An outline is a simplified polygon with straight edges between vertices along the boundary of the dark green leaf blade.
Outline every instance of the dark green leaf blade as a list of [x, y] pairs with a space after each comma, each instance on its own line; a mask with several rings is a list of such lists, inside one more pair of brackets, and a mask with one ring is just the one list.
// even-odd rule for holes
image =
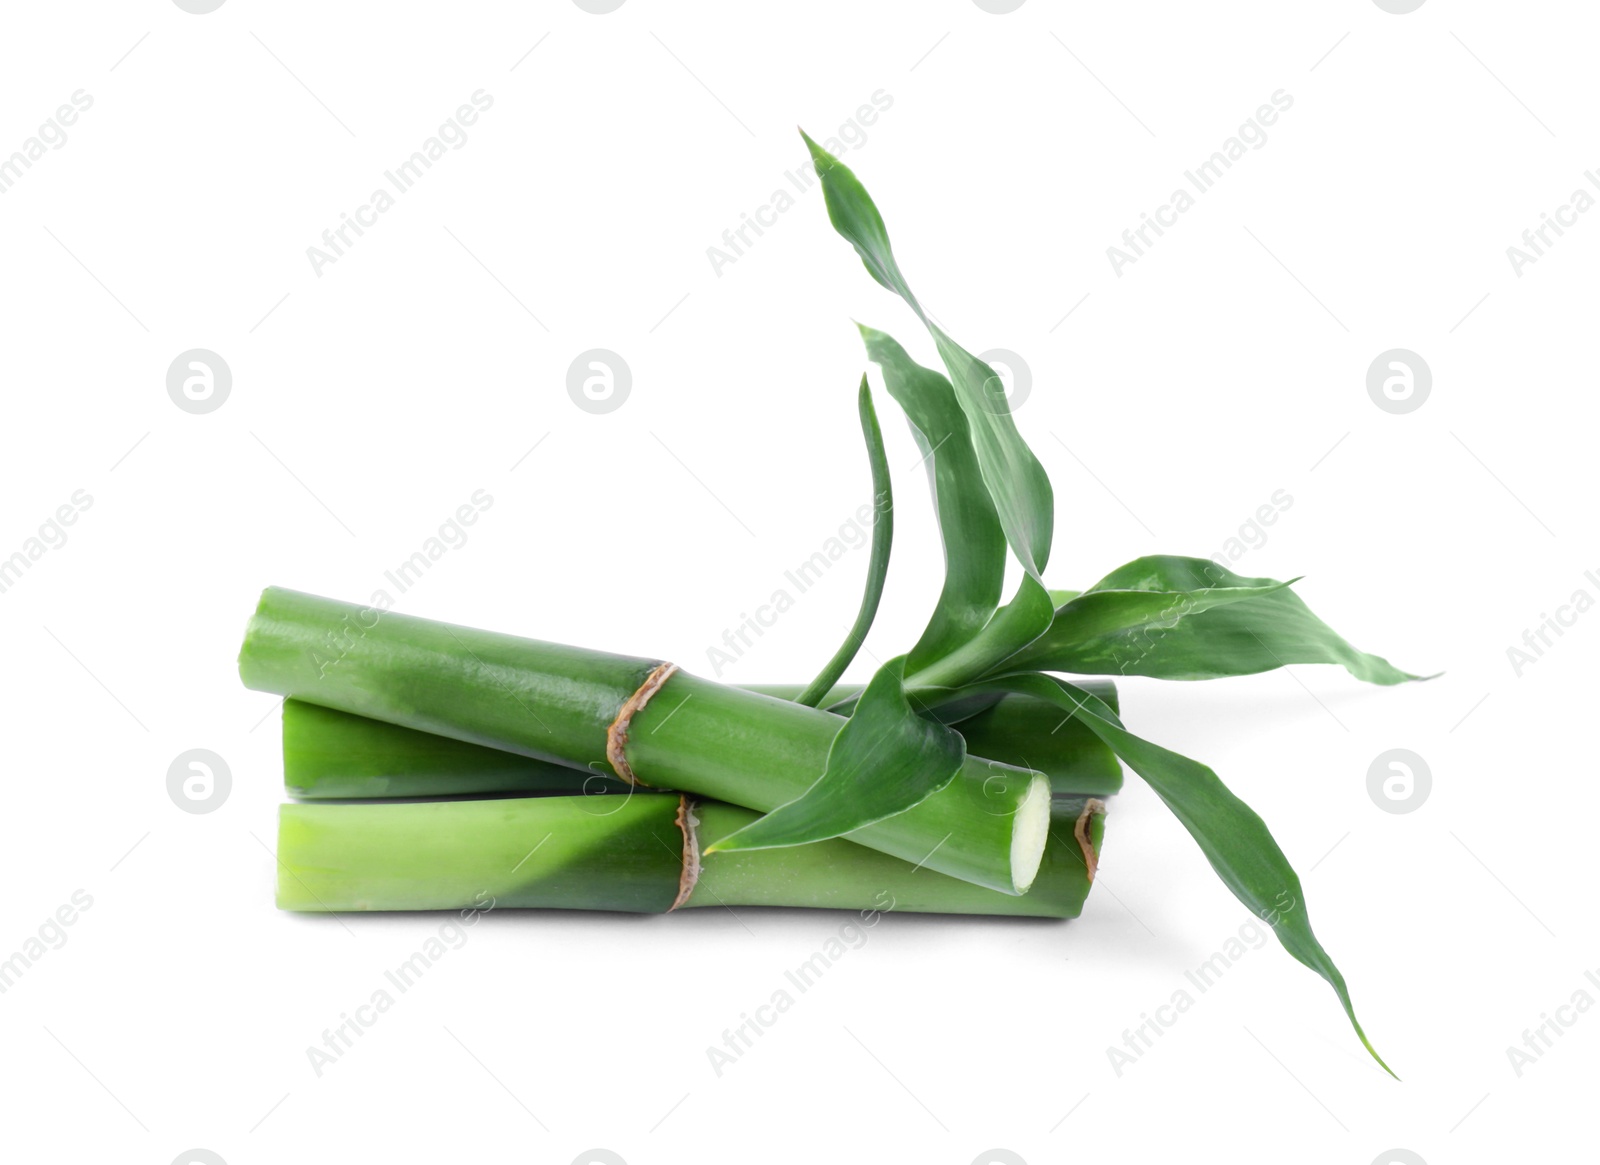
[[964, 409], [974, 424], [974, 443], [982, 470], [1013, 549], [1025, 569], [1041, 582], [1053, 542], [1053, 488], [1044, 469], [1017, 429], [1006, 398], [1004, 383], [992, 367], [960, 346], [939, 327], [924, 317]]
[[928, 472], [945, 557], [945, 581], [933, 617], [908, 657], [907, 668], [912, 674], [971, 640], [992, 617], [1001, 598], [1006, 558], [1006, 540], [972, 447], [968, 422], [946, 377], [914, 362], [899, 343], [885, 333], [858, 324], [870, 360], [879, 366], [887, 390], [905, 411]]
[[1197, 680], [1254, 674], [1293, 664], [1326, 663], [1343, 665], [1355, 678], [1386, 686], [1423, 678], [1400, 670], [1381, 657], [1358, 651], [1312, 613], [1286, 582], [1239, 576], [1210, 560], [1175, 556], [1151, 556], [1128, 563], [1058, 609], [1049, 631], [1005, 664], [1007, 670], [1043, 670], [1100, 675], [1139, 675], [1172, 680]]
[[[956, 728], [967, 742], [967, 755], [1044, 773], [1050, 779], [1054, 796], [1109, 796], [1122, 788], [1123, 770], [1115, 754], [1077, 719], [1064, 717], [1057, 704], [1022, 695], [999, 692], [981, 692], [918, 709], [924, 715]], [[1106, 680], [1084, 680], [1081, 686], [1105, 702], [1116, 713], [1119, 700], [1115, 685]], [[747, 689], [781, 699], [794, 699], [800, 690], [799, 685], [749, 685]], [[858, 696], [862, 688], [856, 685], [841, 685], [828, 695], [840, 701]]]
[[905, 280], [891, 249], [886, 226], [875, 204], [851, 171], [801, 129], [801, 133], [822, 184], [829, 218], [838, 233], [851, 243], [871, 277], [882, 286], [900, 296], [921, 316], [922, 309]]
[[1146, 781], [1194, 838], [1219, 877], [1240, 902], [1273, 928], [1283, 946], [1297, 960], [1320, 975], [1334, 990], [1356, 1034], [1377, 1063], [1394, 1075], [1370, 1042], [1357, 1020], [1345, 980], [1312, 931], [1299, 879], [1262, 819], [1220, 781], [1211, 768], [1128, 733], [1114, 712], [1089, 691], [1053, 677], [1026, 674], [1005, 677], [972, 686], [978, 690], [995, 689], [1048, 699], [1081, 721]]
[[946, 561], [945, 585], [929, 625], [907, 659], [907, 685], [911, 690], [956, 685], [981, 675], [1046, 632], [1054, 616], [1054, 600], [1033, 576], [1025, 575], [1013, 600], [996, 613], [1005, 569], [1006, 539], [971, 442], [971, 427], [946, 377], [915, 363], [890, 335], [858, 324], [871, 360], [879, 365], [887, 388], [906, 412], [928, 468]]
[[997, 612], [979, 632], [964, 644], [907, 678], [907, 689], [921, 697], [932, 690], [959, 686], [988, 674], [1048, 631], [1054, 614], [1051, 598], [1041, 583], [1031, 575], [1024, 575], [1012, 600]]
[[908, 810], [951, 782], [966, 760], [966, 743], [957, 731], [921, 715], [910, 705], [903, 689], [904, 656], [887, 662], [875, 675], [857, 701], [855, 713], [843, 724], [831, 747], [823, 775], [800, 796], [714, 844], [706, 852], [784, 847], [834, 838]]
[[868, 571], [861, 605], [854, 623], [840, 647], [815, 679], [797, 698], [798, 703], [813, 707], [832, 689], [863, 644], [874, 620], [882, 595], [889, 563], [893, 532], [893, 498], [889, 466], [867, 379], [863, 375], [858, 396], [858, 410], [871, 471], [875, 515]]
[[892, 252], [883, 218], [855, 174], [802, 132], [821, 181], [829, 216], [837, 232], [852, 244], [873, 278], [909, 304], [932, 334], [958, 400], [968, 420], [981, 474], [988, 488], [1006, 537], [1024, 568], [1038, 580], [1048, 561], [1053, 531], [1053, 493], [1046, 473], [1018, 432], [1005, 399], [1003, 383], [990, 367], [960, 346], [932, 321], [911, 291]]

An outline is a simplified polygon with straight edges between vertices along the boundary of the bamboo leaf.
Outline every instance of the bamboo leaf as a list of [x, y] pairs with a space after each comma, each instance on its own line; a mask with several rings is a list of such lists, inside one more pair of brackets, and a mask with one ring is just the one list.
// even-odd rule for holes
[[1053, 531], [1053, 496], [1047, 474], [1018, 432], [1005, 398], [1002, 382], [993, 369], [956, 343], [933, 321], [910, 290], [890, 246], [885, 223], [869, 195], [851, 171], [801, 131], [819, 174], [831, 223], [852, 244], [873, 278], [900, 297], [913, 309], [932, 335], [959, 403], [968, 420], [977, 461], [1008, 542], [1026, 570], [1039, 581], [1048, 559]]
[[[967, 755], [1045, 773], [1057, 797], [1080, 794], [1105, 797], [1117, 791], [1122, 786], [1122, 768], [1115, 755], [1076, 718], [1064, 718], [1056, 703], [997, 691], [945, 692], [942, 702], [919, 708], [922, 714], [957, 729], [967, 742]], [[1119, 698], [1114, 684], [1105, 680], [1083, 680], [1081, 687], [1103, 701], [1114, 712], [1119, 711]], [[749, 685], [748, 689], [781, 699], [794, 699], [801, 690], [798, 685]], [[860, 685], [840, 685], [827, 695], [835, 701], [855, 700], [861, 690]]]
[[916, 712], [903, 690], [904, 656], [889, 661], [877, 672], [859, 698], [854, 714], [843, 724], [830, 749], [823, 775], [800, 796], [716, 843], [706, 851], [774, 848], [831, 839], [906, 811], [951, 782], [966, 760], [966, 744], [958, 732]]
[[907, 414], [928, 469], [945, 556], [946, 578], [933, 618], [907, 660], [907, 684], [912, 690], [955, 685], [977, 677], [1045, 633], [1054, 615], [1054, 601], [1034, 577], [1025, 575], [1013, 600], [996, 613], [1004, 575], [1006, 542], [992, 498], [984, 482], [972, 442], [970, 427], [947, 378], [914, 362], [894, 339], [885, 333], [861, 326], [869, 358], [880, 366], [887, 388]]
[[927, 471], [944, 551], [945, 581], [936, 609], [924, 633], [908, 655], [907, 668], [913, 672], [971, 640], [993, 615], [1001, 597], [1006, 557], [1006, 539], [973, 451], [968, 423], [947, 378], [914, 362], [899, 343], [887, 334], [858, 324], [870, 360], [879, 366], [887, 389], [906, 414]]
[[1042, 670], [1101, 675], [1140, 675], [1173, 680], [1196, 680], [1253, 674], [1292, 664], [1339, 663], [1359, 680], [1388, 685], [1424, 678], [1401, 671], [1379, 656], [1359, 652], [1314, 615], [1287, 583], [1265, 578], [1243, 578], [1210, 560], [1175, 556], [1151, 556], [1130, 562], [1058, 608], [1049, 631], [1004, 664], [1007, 671]]
[[1262, 819], [1224, 785], [1209, 767], [1128, 733], [1115, 713], [1091, 691], [1052, 677], [1030, 674], [1009, 676], [973, 686], [977, 689], [1020, 693], [1052, 701], [1065, 712], [1077, 718], [1144, 779], [1191, 834], [1222, 881], [1241, 903], [1271, 926], [1290, 955], [1322, 977], [1333, 988], [1357, 1036], [1377, 1063], [1394, 1076], [1368, 1039], [1356, 1017], [1345, 980], [1312, 931], [1299, 879]]
[[977, 635], [941, 659], [932, 662], [907, 679], [907, 688], [919, 697], [928, 697], [936, 690], [961, 685], [987, 674], [1048, 631], [1054, 615], [1052, 600], [1043, 585], [1030, 575], [1024, 575], [1011, 602], [997, 612]]
[[873, 623], [883, 591], [890, 558], [893, 530], [893, 503], [891, 477], [878, 420], [873, 405], [867, 378], [863, 375], [858, 396], [858, 409], [871, 471], [875, 515], [870, 556], [863, 598], [856, 620], [840, 647], [815, 679], [797, 698], [798, 703], [813, 707], [831, 690], [860, 649]]

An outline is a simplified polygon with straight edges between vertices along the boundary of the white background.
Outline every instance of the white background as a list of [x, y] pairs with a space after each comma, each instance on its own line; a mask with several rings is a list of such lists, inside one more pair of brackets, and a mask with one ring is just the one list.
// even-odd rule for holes
[[[1505, 1052], [1600, 969], [1589, 851], [1597, 808], [1590, 736], [1600, 615], [1586, 615], [1518, 678], [1505, 652], [1600, 569], [1592, 528], [1594, 264], [1600, 228], [1586, 217], [1518, 277], [1505, 253], [1598, 164], [1589, 8], [1434, 2], [1400, 16], [1370, 4], [1071, 5], [1035, 0], [996, 16], [966, 0], [790, 6], [632, 1], [603, 16], [561, 0], [448, 6], [231, 1], [209, 16], [144, 2], [7, 7], [0, 78], [0, 155], [18, 147], [80, 88], [94, 105], [0, 200], [5, 375], [0, 550], [8, 556], [80, 488], [94, 503], [1, 599], [7, 767], [0, 835], [0, 950], [15, 951], [80, 888], [94, 904], [0, 999], [6, 1158], [167, 1163], [196, 1145], [232, 1164], [455, 1160], [567, 1162], [598, 1145], [628, 1161], [968, 1161], [997, 1146], [1029, 1162], [1099, 1159], [1371, 1162], [1398, 1146], [1430, 1163], [1500, 1160], [1577, 1129], [1593, 1090], [1600, 1017], [1589, 1012], [1519, 1078]], [[894, 102], [846, 157], [881, 204], [912, 285], [963, 344], [1021, 353], [1034, 379], [1018, 421], [1056, 483], [1055, 586], [1081, 586], [1141, 553], [1213, 554], [1278, 489], [1294, 502], [1237, 569], [1284, 578], [1352, 642], [1440, 680], [1380, 690], [1323, 667], [1206, 685], [1125, 684], [1129, 726], [1208, 762], [1263, 814], [1302, 873], [1316, 923], [1398, 1085], [1365, 1058], [1326, 986], [1273, 946], [1251, 952], [1120, 1077], [1106, 1053], [1247, 921], [1178, 825], [1136, 781], [1113, 803], [1101, 880], [1075, 923], [888, 918], [719, 1079], [705, 1054], [844, 921], [833, 914], [710, 911], [653, 919], [558, 914], [491, 917], [319, 1079], [305, 1052], [438, 928], [436, 916], [305, 918], [274, 911], [272, 842], [281, 787], [274, 701], [237, 683], [236, 645], [260, 587], [273, 583], [363, 601], [478, 488], [495, 504], [398, 606], [412, 613], [671, 660], [710, 675], [707, 651], [870, 497], [852, 406], [862, 359], [851, 318], [888, 328], [931, 363], [907, 311], [867, 278], [811, 193], [719, 276], [706, 251], [805, 159], [793, 125], [830, 136], [880, 89]], [[901, 497], [890, 591], [856, 676], [913, 642], [938, 590], [939, 556], [910, 436], [880, 395]], [[867, 555], [853, 554], [722, 677], [748, 683], [809, 678], [853, 617]], [[1105, 251], [1280, 88], [1294, 107], [1146, 256], [1117, 276]], [[478, 89], [494, 99], [469, 136], [320, 277], [305, 252]], [[1421, 353], [1435, 381], [1420, 410], [1391, 416], [1367, 397], [1367, 365], [1393, 346]], [[633, 393], [610, 415], [581, 412], [565, 391], [568, 363], [594, 346], [624, 355]], [[191, 416], [166, 395], [168, 364], [195, 346], [226, 358], [234, 388], [219, 410]], [[1368, 764], [1397, 746], [1427, 759], [1434, 790], [1420, 810], [1395, 816], [1368, 798]], [[182, 813], [165, 789], [172, 758], [198, 747], [226, 758], [234, 788], [214, 813]]]

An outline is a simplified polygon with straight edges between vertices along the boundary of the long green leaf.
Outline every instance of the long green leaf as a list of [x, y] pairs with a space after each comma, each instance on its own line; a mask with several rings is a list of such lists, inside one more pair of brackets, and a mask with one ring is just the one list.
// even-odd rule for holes
[[846, 721], [833, 741], [822, 776], [800, 796], [718, 842], [706, 852], [783, 847], [834, 838], [909, 809], [948, 784], [960, 770], [966, 758], [965, 741], [957, 731], [916, 713], [903, 690], [903, 655], [886, 663], [874, 676], [858, 700], [854, 714]]
[[971, 640], [992, 617], [1001, 597], [1006, 559], [1006, 539], [973, 451], [968, 422], [946, 377], [913, 361], [900, 344], [887, 334], [858, 324], [870, 360], [879, 366], [887, 389], [906, 414], [926, 466], [944, 551], [945, 581], [933, 617], [908, 656], [907, 667], [912, 674]]
[[1054, 602], [1034, 576], [1025, 575], [1013, 600], [996, 613], [1005, 568], [1006, 539], [972, 444], [971, 427], [947, 378], [915, 363], [890, 335], [863, 326], [860, 330], [870, 359], [879, 365], [889, 391], [905, 410], [929, 471], [946, 563], [945, 584], [931, 622], [907, 659], [907, 685], [913, 690], [956, 685], [981, 675], [1044, 633], [1054, 617]]
[[1053, 494], [1043, 467], [1018, 433], [1003, 392], [1003, 383], [993, 369], [956, 343], [931, 319], [909, 288], [890, 246], [886, 225], [871, 198], [851, 171], [801, 131], [819, 174], [831, 223], [852, 244], [873, 278], [903, 299], [913, 309], [932, 335], [958, 400], [968, 420], [979, 466], [1009, 543], [1026, 570], [1039, 581], [1048, 559], [1053, 531]]
[[814, 707], [833, 687], [860, 649], [873, 623], [883, 591], [890, 558], [893, 532], [893, 498], [889, 466], [867, 379], [863, 375], [858, 396], [858, 410], [871, 470], [875, 516], [866, 583], [857, 618], [841, 646], [815, 679], [797, 698], [798, 703]]
[[1314, 615], [1288, 584], [1271, 579], [1241, 577], [1210, 560], [1175, 556], [1151, 556], [1128, 563], [1058, 609], [1049, 631], [1003, 665], [1007, 671], [1043, 670], [1099, 675], [1139, 675], [1174, 680], [1196, 680], [1253, 674], [1292, 664], [1339, 663], [1360, 680], [1388, 685], [1424, 678], [1401, 671], [1379, 656], [1358, 651]]
[[1394, 1076], [1366, 1036], [1357, 1019], [1344, 978], [1313, 933], [1297, 875], [1259, 815], [1232, 793], [1209, 767], [1135, 736], [1124, 728], [1116, 713], [1090, 691], [1053, 677], [1032, 674], [1003, 677], [973, 687], [1024, 694], [1051, 701], [1082, 722], [1146, 781], [1194, 838], [1219, 877], [1240, 902], [1273, 928], [1282, 945], [1294, 958], [1321, 976], [1334, 990], [1357, 1036], [1378, 1064]]

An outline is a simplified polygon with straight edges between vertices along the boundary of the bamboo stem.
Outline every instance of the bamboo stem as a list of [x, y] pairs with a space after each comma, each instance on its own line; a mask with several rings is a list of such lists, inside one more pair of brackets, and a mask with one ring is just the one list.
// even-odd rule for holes
[[501, 793], [592, 794], [623, 792], [629, 786], [608, 773], [586, 771], [343, 712], [290, 698], [282, 708], [283, 763], [286, 792], [300, 799], [362, 799], [480, 795]]
[[[659, 663], [449, 625], [269, 587], [247, 631], [239, 666], [246, 686], [464, 741], [603, 772], [609, 728]], [[679, 672], [667, 679], [630, 723], [625, 758], [642, 782], [766, 811], [800, 796], [821, 774], [840, 720], [831, 713], [716, 684]], [[953, 782], [911, 809], [848, 835], [853, 842], [1008, 895], [1026, 892], [1037, 872], [1049, 827], [1049, 779], [1037, 772], [971, 756]]]
[[[685, 840], [679, 795], [639, 791], [611, 797], [545, 797], [415, 803], [285, 804], [280, 809], [278, 906], [308, 912], [530, 907], [659, 913], [671, 910], [684, 888]], [[770, 850], [721, 852], [705, 857], [681, 906], [783, 906], [928, 913], [986, 914], [1066, 918], [1078, 915], [1092, 880], [1077, 830], [1082, 827], [1096, 856], [1103, 832], [1101, 802], [1081, 798], [1057, 800], [1039, 876], [1029, 894], [1016, 896], [985, 889], [841, 840]], [[692, 804], [699, 849], [754, 820], [754, 812], [711, 801]]]
[[[483, 795], [498, 793], [593, 794], [625, 791], [627, 784], [610, 775], [547, 762], [290, 699], [282, 707], [282, 731], [285, 784], [289, 795], [302, 799], [360, 799]], [[1046, 773], [1054, 795], [1107, 796], [1121, 789], [1122, 773], [1115, 754], [1076, 719], [1065, 720], [1056, 706], [1025, 696], [1008, 696], [955, 723], [973, 754]], [[751, 690], [788, 700], [801, 690], [797, 685], [751, 686]], [[1085, 684], [1115, 709], [1116, 695], [1110, 683]], [[845, 698], [857, 689], [837, 688], [829, 698]]]

